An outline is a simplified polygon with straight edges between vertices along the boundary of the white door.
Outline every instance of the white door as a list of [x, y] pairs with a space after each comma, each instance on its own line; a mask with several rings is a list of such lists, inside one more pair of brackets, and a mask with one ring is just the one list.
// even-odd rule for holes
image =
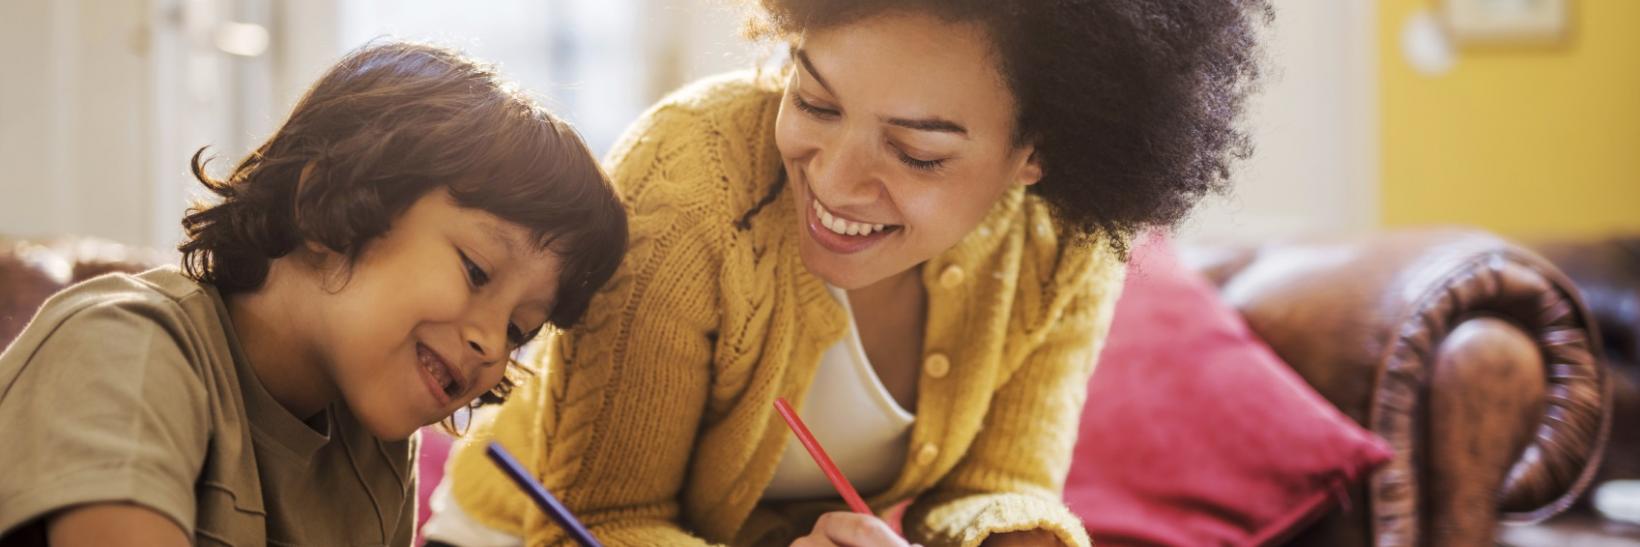
[[1208, 199], [1179, 232], [1182, 239], [1198, 241], [1257, 242], [1286, 236], [1362, 232], [1377, 226], [1377, 111], [1374, 4], [1371, 0], [1320, 1], [1306, 0], [1275, 0], [1276, 19], [1265, 40], [1267, 71], [1262, 93], [1253, 101], [1247, 115], [1256, 151], [1253, 157], [1235, 170], [1233, 194]]

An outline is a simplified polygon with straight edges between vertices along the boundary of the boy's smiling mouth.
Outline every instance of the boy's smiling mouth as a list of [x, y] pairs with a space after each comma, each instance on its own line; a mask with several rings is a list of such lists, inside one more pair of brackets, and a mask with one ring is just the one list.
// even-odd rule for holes
[[425, 345], [418, 342], [416, 346], [417, 357], [423, 376], [435, 398], [442, 405], [447, 405], [457, 396], [466, 391], [465, 380], [462, 375], [436, 352]]

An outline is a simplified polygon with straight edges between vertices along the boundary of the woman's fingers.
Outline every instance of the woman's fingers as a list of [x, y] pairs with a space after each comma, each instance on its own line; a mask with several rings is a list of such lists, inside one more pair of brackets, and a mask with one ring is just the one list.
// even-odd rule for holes
[[909, 547], [907, 543], [889, 527], [887, 523], [871, 515], [848, 512], [831, 512], [823, 515], [818, 519], [811, 535], [822, 537], [834, 544], [852, 547], [875, 547], [879, 546], [900, 547]]
[[799, 538], [792, 543], [790, 547], [836, 547], [836, 544], [822, 536], [810, 535]]

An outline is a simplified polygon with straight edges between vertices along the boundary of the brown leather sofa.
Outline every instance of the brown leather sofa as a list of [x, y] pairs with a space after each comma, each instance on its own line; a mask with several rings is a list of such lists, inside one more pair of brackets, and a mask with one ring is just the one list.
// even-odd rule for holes
[[[1393, 460], [1350, 493], [1356, 508], [1331, 514], [1302, 534], [1296, 543], [1320, 545], [1492, 545], [1500, 522], [1536, 521], [1567, 508], [1590, 483], [1606, 442], [1610, 411], [1608, 374], [1599, 362], [1600, 336], [1575, 286], [1548, 261], [1519, 246], [1477, 231], [1440, 230], [1384, 233], [1353, 240], [1291, 242], [1243, 248], [1192, 249], [1185, 257], [1218, 284], [1225, 299], [1242, 313], [1254, 330], [1317, 390], [1356, 421], [1387, 439], [1396, 451]], [[70, 239], [46, 244], [0, 241], [0, 342], [9, 341], [42, 299], [56, 289], [104, 271], [139, 269], [166, 256]]]
[[[1610, 480], [1640, 480], [1640, 235], [1589, 240], [1563, 240], [1536, 243], [1533, 248], [1560, 267], [1583, 294], [1601, 333], [1604, 360], [1611, 374], [1613, 387], [1611, 433], [1600, 470], [1590, 488]], [[1503, 536], [1504, 542], [1517, 547], [1576, 545], [1640, 545], [1640, 524], [1604, 519], [1584, 500], [1566, 513], [1539, 526], [1508, 530]]]
[[1196, 253], [1192, 262], [1219, 285], [1222, 295], [1275, 351], [1325, 397], [1358, 422], [1388, 440], [1396, 452], [1392, 460], [1352, 491], [1352, 499], [1368, 501], [1361, 510], [1333, 513], [1298, 537], [1297, 543], [1309, 545], [1494, 545], [1500, 523], [1536, 522], [1564, 509], [1584, 491], [1597, 467], [1609, 427], [1609, 378], [1597, 359], [1601, 339], [1576, 288], [1553, 264], [1523, 248], [1484, 233], [1459, 230], [1389, 232], [1355, 240], [1303, 241]]

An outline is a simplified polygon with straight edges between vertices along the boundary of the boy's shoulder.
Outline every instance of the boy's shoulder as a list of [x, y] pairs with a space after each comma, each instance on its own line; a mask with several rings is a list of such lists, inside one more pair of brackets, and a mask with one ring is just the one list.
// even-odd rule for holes
[[[202, 501], [202, 474], [210, 461], [253, 472], [235, 477], [256, 477], [248, 443], [232, 443], [233, 425], [247, 423], [235, 404], [240, 386], [224, 331], [229, 328], [213, 291], [168, 267], [137, 274], [107, 274], [68, 287], [47, 301], [15, 341], [0, 356], [0, 422], [7, 423], [6, 437], [13, 445], [0, 448], [0, 466], [16, 472], [17, 481], [0, 481], [0, 533], [38, 516], [71, 506], [115, 500], [139, 504], [169, 517], [191, 534], [197, 523], [209, 521], [211, 503]], [[224, 478], [210, 484], [239, 485]], [[243, 487], [227, 494], [251, 491]]]
[[184, 275], [174, 267], [161, 267], [138, 274], [116, 273], [105, 274], [70, 286], [49, 298], [3, 356], [6, 360], [31, 358], [29, 354], [49, 342], [60, 345], [89, 346], [109, 346], [151, 344], [155, 338], [174, 340], [193, 365], [198, 366], [200, 359], [220, 356], [220, 352], [206, 346], [217, 346], [227, 333], [227, 320], [215, 294], [209, 287]]
[[136, 274], [122, 273], [109, 273], [73, 285], [54, 295], [43, 304], [33, 321], [29, 330], [34, 330], [33, 323], [59, 323], [87, 313], [120, 313], [151, 322], [180, 326], [203, 319], [219, 322], [211, 293], [206, 286], [184, 275], [176, 267], [166, 266]]

